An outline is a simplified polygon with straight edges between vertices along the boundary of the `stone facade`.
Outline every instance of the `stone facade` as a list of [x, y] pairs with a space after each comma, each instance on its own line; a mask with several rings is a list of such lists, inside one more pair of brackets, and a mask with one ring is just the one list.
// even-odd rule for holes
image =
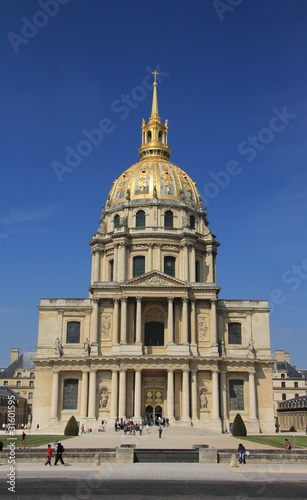
[[102, 212], [98, 228], [90, 243], [92, 250], [92, 269], [89, 299], [42, 299], [39, 306], [40, 317], [36, 361], [36, 388], [34, 424], [39, 423], [41, 427], [62, 428], [72, 414], [84, 424], [94, 426], [103, 419], [111, 421], [117, 417], [139, 420], [150, 415], [167, 417], [172, 423], [191, 424], [222, 432], [240, 411], [249, 432], [268, 432], [274, 430], [272, 387], [272, 357], [270, 347], [269, 310], [267, 301], [218, 299], [219, 290], [216, 275], [216, 255], [219, 244], [209, 228], [206, 212], [194, 182], [184, 171], [169, 161], [171, 151], [168, 145], [168, 121], [162, 124], [158, 112], [157, 85], [155, 81], [151, 116], [148, 123], [142, 122], [142, 143], [139, 151], [140, 161], [124, 171], [114, 183]]

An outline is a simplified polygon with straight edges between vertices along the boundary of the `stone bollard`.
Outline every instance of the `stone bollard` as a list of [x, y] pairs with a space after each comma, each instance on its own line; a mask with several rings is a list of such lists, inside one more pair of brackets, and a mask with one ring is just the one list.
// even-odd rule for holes
[[100, 454], [98, 453], [96, 453], [94, 457], [94, 464], [95, 466], [99, 466], [101, 465], [100, 458]]
[[238, 467], [237, 461], [237, 457], [236, 454], [231, 454], [231, 461], [230, 463], [231, 467]]

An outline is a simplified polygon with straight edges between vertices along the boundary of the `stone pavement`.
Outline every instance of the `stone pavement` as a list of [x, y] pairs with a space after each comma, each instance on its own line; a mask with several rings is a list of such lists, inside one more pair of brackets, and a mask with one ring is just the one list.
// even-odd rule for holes
[[[105, 432], [99, 432], [95, 430], [91, 433], [84, 434], [74, 437], [65, 440], [65, 448], [83, 448], [87, 449], [94, 448], [114, 448], [124, 444], [135, 444], [136, 448], [159, 449], [190, 449], [195, 445], [205, 444], [216, 449], [237, 449], [240, 439], [226, 434], [209, 433], [202, 428], [175, 425], [163, 428], [162, 438], [160, 440], [157, 426], [150, 426], [148, 430], [144, 429], [142, 436], [136, 435], [124, 435], [123, 430], [115, 432], [113, 428], [109, 426]], [[246, 445], [247, 449], [272, 449], [271, 446], [250, 442]], [[35, 434], [34, 430], [31, 434]], [[283, 438], [287, 437], [283, 435]]]
[[[168, 463], [139, 463], [127, 464], [105, 463], [96, 467], [91, 464], [83, 463], [79, 465], [71, 464], [66, 460], [66, 466], [46, 466], [42, 463], [16, 463], [16, 479], [27, 478], [39, 479], [48, 478], [69, 478], [89, 481], [93, 479], [104, 481], [125, 480], [158, 480], [163, 481], [167, 480], [196, 481], [246, 481], [262, 483], [266, 481], [307, 481], [307, 466], [300, 464], [276, 465], [270, 464], [241, 465], [237, 467], [232, 467], [228, 464]], [[9, 464], [0, 465], [0, 476], [4, 477], [9, 470]]]

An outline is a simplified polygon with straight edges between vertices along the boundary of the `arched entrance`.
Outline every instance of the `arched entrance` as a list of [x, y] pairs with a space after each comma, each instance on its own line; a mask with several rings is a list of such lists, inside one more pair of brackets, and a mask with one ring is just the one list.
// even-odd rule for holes
[[161, 389], [151, 388], [153, 389], [147, 389], [145, 393], [145, 408], [146, 418], [148, 421], [153, 420], [153, 422], [159, 417], [163, 417], [163, 390]]

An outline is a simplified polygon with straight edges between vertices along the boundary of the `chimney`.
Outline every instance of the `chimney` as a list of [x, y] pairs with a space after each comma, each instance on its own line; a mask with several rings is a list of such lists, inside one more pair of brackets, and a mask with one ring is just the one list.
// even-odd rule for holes
[[19, 355], [19, 348], [11, 348], [10, 363], [11, 364], [18, 359]]

